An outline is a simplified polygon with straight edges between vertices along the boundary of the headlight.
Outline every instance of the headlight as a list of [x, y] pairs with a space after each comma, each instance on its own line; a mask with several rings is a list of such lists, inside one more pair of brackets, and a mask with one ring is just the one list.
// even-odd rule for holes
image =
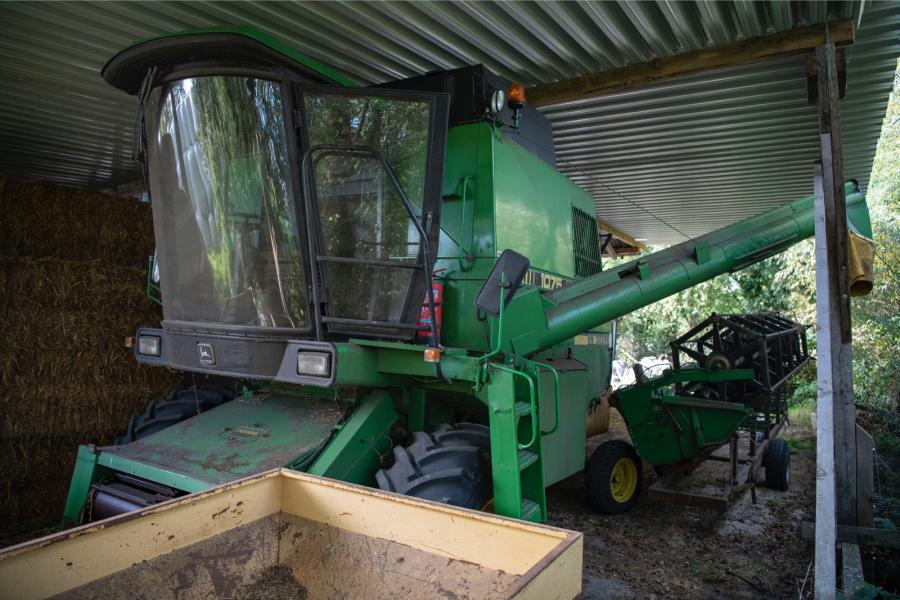
[[330, 377], [330, 363], [331, 357], [330, 353], [320, 352], [305, 352], [298, 352], [297, 361], [297, 371], [299, 375], [304, 375], [322, 377]]
[[505, 106], [506, 96], [504, 90], [495, 90], [491, 97], [490, 102], [491, 110], [495, 115], [499, 115]]
[[157, 336], [147, 335], [140, 335], [138, 338], [138, 354], [142, 355], [159, 357], [161, 354], [161, 338]]

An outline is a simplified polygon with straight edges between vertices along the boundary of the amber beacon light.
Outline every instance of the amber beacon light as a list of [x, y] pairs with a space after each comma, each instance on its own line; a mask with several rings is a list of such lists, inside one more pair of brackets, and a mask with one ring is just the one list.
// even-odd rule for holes
[[525, 105], [525, 88], [523, 84], [519, 83], [511, 83], [508, 89], [507, 98], [507, 105], [513, 112], [513, 126], [518, 128], [519, 124], [520, 113]]

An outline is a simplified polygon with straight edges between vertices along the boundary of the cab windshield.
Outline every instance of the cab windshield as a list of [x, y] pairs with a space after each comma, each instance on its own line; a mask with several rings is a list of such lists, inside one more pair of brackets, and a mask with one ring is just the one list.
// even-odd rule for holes
[[256, 327], [304, 329], [310, 327], [303, 255], [305, 241], [301, 238], [288, 156], [281, 84], [263, 79], [233, 76], [206, 76], [179, 80], [154, 90], [146, 106], [149, 171], [165, 319]]

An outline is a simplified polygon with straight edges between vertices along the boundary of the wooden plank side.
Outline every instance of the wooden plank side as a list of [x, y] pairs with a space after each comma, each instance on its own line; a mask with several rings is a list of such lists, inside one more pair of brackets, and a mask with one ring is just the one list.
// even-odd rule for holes
[[[617, 90], [636, 88], [665, 78], [713, 69], [752, 63], [788, 55], [808, 52], [825, 42], [825, 24], [795, 29], [674, 56], [658, 58], [647, 62], [585, 75], [529, 88], [527, 94], [529, 102], [538, 107], [597, 96]], [[828, 34], [832, 43], [840, 45], [852, 44], [855, 36], [854, 24], [852, 20], [828, 23]]]
[[121, 515], [65, 531], [4, 550], [0, 555], [0, 598], [46, 598], [109, 576], [135, 565], [214, 537], [239, 525], [277, 514], [280, 508], [282, 480], [274, 470], [244, 480]]
[[867, 431], [857, 424], [856, 429], [856, 450], [857, 500], [857, 524], [861, 527], [872, 527], [874, 523], [874, 452], [875, 448], [873, 439]]
[[851, 543], [841, 543], [842, 565], [842, 589], [847, 597], [854, 598], [856, 590], [863, 584], [864, 580], [860, 549], [858, 545]]
[[283, 469], [282, 512], [368, 536], [388, 540], [449, 558], [462, 560], [517, 575], [524, 573], [543, 558], [568, 540], [569, 531], [426, 501], [416, 498], [307, 475]]

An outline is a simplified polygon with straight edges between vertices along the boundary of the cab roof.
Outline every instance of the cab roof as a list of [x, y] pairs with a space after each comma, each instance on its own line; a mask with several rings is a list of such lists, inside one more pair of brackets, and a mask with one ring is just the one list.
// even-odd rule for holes
[[200, 66], [261, 67], [278, 67], [290, 69], [316, 83], [331, 84], [353, 87], [356, 83], [316, 60], [288, 46], [275, 38], [248, 26], [236, 26], [188, 30], [149, 38], [138, 42], [114, 55], [103, 67], [101, 74], [106, 82], [132, 95], [137, 94], [147, 71], [155, 65], [163, 72]]

